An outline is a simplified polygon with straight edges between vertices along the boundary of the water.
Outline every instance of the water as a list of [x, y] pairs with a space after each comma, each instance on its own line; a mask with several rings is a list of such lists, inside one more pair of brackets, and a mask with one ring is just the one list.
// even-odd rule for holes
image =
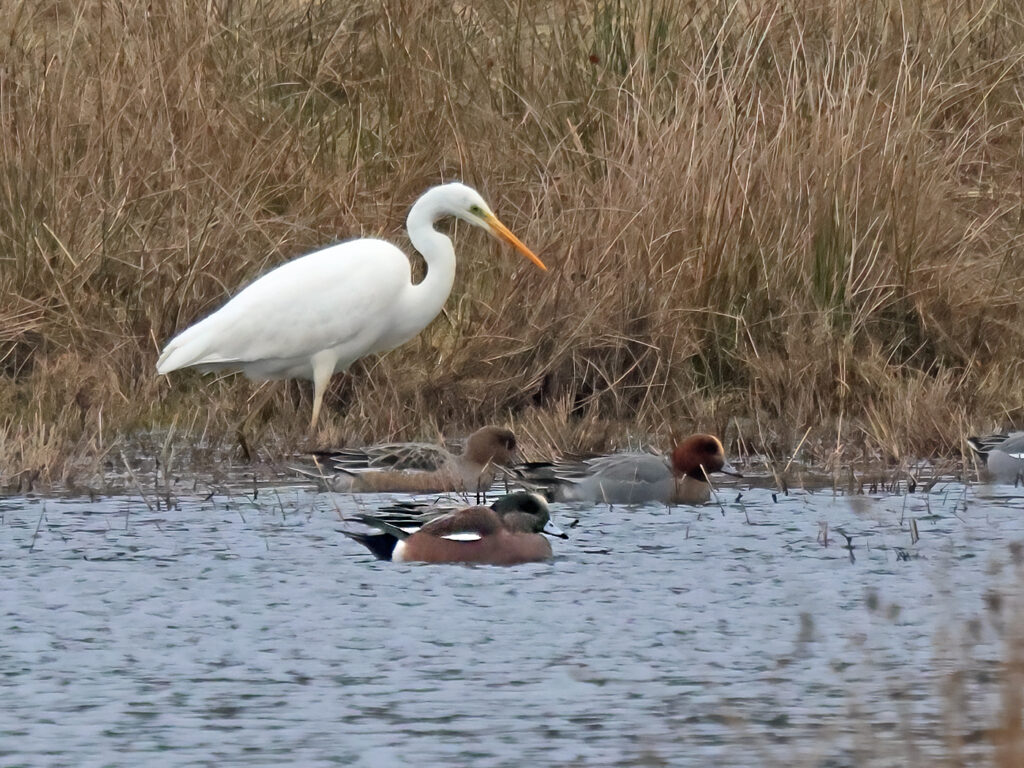
[[[180, 496], [169, 511], [153, 494], [84, 499], [0, 497], [0, 660], [4, 703], [0, 710], [0, 766], [392, 765], [563, 766], [681, 765], [896, 766], [928, 763], [961, 741], [964, 754], [978, 760], [990, 749], [980, 730], [996, 723], [1013, 608], [1021, 606], [1024, 500], [1019, 489], [940, 483], [928, 494], [843, 496], [823, 488], [780, 495], [742, 483], [743, 494], [723, 489], [723, 509], [555, 507], [554, 520], [564, 527], [579, 520], [550, 563], [508, 568], [382, 564], [337, 532], [339, 513], [372, 508], [384, 498], [332, 496], [290, 485], [254, 490], [240, 483]], [[852, 554], [838, 528], [853, 536]]]

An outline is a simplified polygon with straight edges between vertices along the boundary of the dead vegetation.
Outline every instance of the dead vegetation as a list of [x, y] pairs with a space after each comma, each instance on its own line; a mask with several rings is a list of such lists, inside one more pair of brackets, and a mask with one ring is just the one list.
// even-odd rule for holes
[[380, 359], [361, 361], [329, 394], [320, 444], [464, 433], [484, 422], [510, 422], [537, 448], [609, 447], [631, 435], [708, 429], [791, 450], [812, 429], [807, 445], [857, 446], [898, 458], [959, 451], [964, 430], [1012, 422], [1024, 402], [1022, 289], [1024, 7], [1015, 2], [687, 2], [676, 0], [455, 4], [444, 2], [74, 2], [13, 0], [0, 13], [0, 485], [27, 471], [59, 481], [130, 433], [175, 425], [182, 440], [234, 443], [242, 419], [247, 442], [283, 450], [307, 444], [302, 385], [280, 385], [257, 414], [248, 408], [256, 387], [238, 376], [216, 381], [191, 373], [155, 376], [158, 346], [271, 266], [342, 237], [366, 233], [400, 241], [406, 208], [428, 185], [457, 177], [474, 185], [553, 270], [542, 276], [464, 228], [455, 235], [460, 271], [446, 311], [419, 339]]

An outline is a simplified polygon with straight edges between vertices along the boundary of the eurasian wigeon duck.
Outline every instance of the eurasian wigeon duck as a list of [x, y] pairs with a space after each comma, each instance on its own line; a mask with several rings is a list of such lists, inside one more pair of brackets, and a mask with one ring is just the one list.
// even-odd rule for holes
[[423, 443], [400, 443], [314, 454], [315, 468], [292, 467], [301, 475], [317, 480], [326, 490], [351, 493], [364, 492], [434, 493], [441, 492], [480, 492], [490, 490], [499, 467], [511, 465], [516, 457], [516, 438], [510, 429], [487, 425], [470, 435], [461, 454], [454, 454], [442, 446]]
[[707, 475], [716, 472], [742, 476], [726, 459], [721, 441], [712, 434], [696, 434], [681, 441], [667, 457], [647, 453], [625, 452], [574, 462], [521, 464], [513, 471], [526, 485], [543, 489], [550, 500], [567, 502], [584, 501], [612, 504], [641, 504], [651, 502], [670, 504], [703, 504], [710, 499], [711, 490]]
[[378, 515], [357, 514], [353, 519], [377, 530], [373, 533], [363, 533], [344, 530], [343, 534], [367, 547], [379, 559], [400, 562], [455, 563], [501, 565], [513, 565], [550, 559], [553, 555], [551, 545], [542, 533], [563, 538], [568, 537], [551, 522], [548, 504], [539, 494], [521, 491], [500, 497], [490, 507], [476, 506], [452, 510], [442, 508], [420, 513], [413, 506], [383, 508]]
[[968, 445], [983, 464], [994, 480], [1005, 483], [1024, 483], [1024, 432], [1013, 432], [971, 437], [967, 438]]

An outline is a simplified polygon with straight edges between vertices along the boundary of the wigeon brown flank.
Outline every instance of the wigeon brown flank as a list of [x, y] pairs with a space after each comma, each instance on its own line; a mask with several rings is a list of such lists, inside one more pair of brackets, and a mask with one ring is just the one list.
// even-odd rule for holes
[[[480, 564], [507, 566], [550, 559], [553, 555], [551, 546], [544, 534], [567, 538], [551, 521], [547, 502], [537, 494], [521, 491], [498, 498], [491, 507], [477, 506], [450, 511], [439, 510], [436, 517], [406, 513], [373, 515], [357, 515], [354, 519], [380, 531], [372, 534], [343, 531], [346, 536], [363, 544], [379, 559], [406, 562]], [[414, 532], [410, 532], [410, 520], [416, 525], [425, 517], [432, 517]]]
[[455, 455], [443, 447], [419, 443], [395, 444], [361, 449], [315, 454], [317, 465], [315, 469], [294, 468], [299, 474], [318, 480], [326, 490], [351, 493], [374, 492], [426, 493], [443, 492], [476, 492], [488, 490], [494, 482], [499, 467], [511, 465], [515, 461], [517, 447], [516, 438], [511, 430], [495, 426], [485, 426], [470, 435], [461, 454]]
[[721, 441], [711, 434], [695, 434], [678, 443], [667, 457], [647, 453], [623, 452], [572, 463], [527, 464], [516, 467], [516, 474], [528, 485], [541, 488], [555, 501], [586, 501], [613, 504], [641, 504], [651, 502], [670, 504], [704, 504], [710, 499], [711, 489], [707, 475], [717, 472], [741, 476], [727, 460]]

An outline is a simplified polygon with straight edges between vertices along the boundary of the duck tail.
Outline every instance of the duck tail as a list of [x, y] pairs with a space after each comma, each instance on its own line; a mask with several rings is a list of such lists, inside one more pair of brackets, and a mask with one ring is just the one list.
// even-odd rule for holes
[[536, 461], [538, 462], [523, 462], [505, 470], [506, 475], [513, 481], [529, 491], [540, 495], [548, 502], [562, 501], [563, 489], [570, 487], [572, 482], [557, 476], [555, 464], [551, 462]]
[[1008, 433], [996, 433], [987, 435], [967, 437], [966, 441], [973, 452], [981, 459], [985, 459], [993, 449], [999, 447], [1011, 437]]
[[985, 459], [988, 454], [988, 450], [980, 437], [974, 436], [966, 438], [966, 441], [971, 450], [981, 459]]
[[391, 561], [394, 549], [399, 539], [389, 533], [381, 532], [369, 534], [349, 531], [341, 531], [345, 536], [363, 545], [376, 557], [381, 560]]

